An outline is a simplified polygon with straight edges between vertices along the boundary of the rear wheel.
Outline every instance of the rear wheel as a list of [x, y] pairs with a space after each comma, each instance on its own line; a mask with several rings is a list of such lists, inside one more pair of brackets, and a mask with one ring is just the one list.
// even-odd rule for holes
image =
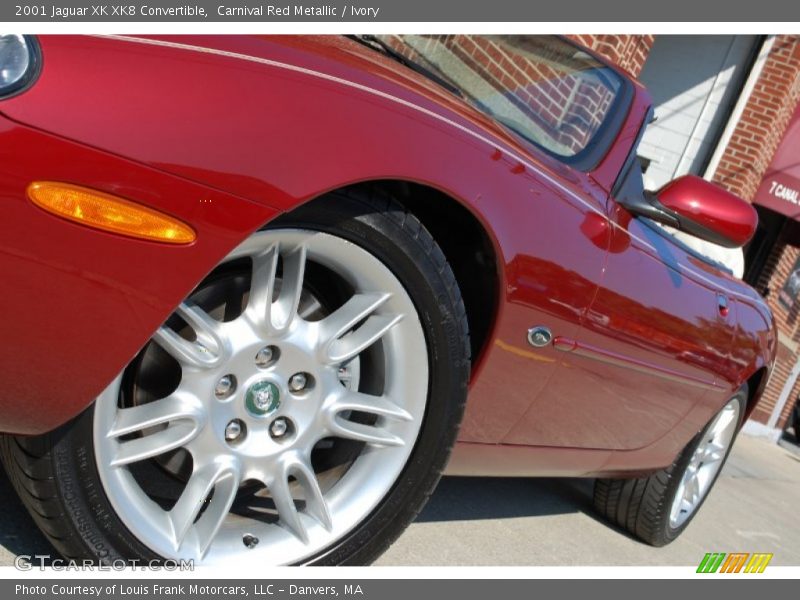
[[597, 511], [613, 523], [625, 529], [638, 538], [654, 546], [663, 546], [677, 538], [687, 526], [705, 500], [714, 484], [730, 452], [744, 414], [747, 396], [746, 387], [739, 390], [685, 448], [671, 466], [647, 477], [631, 479], [599, 479], [595, 482], [594, 495], [594, 505]]
[[59, 430], [38, 438], [4, 438], [3, 457], [15, 485], [37, 522], [65, 556], [101, 560], [179, 558], [207, 564], [366, 563], [392, 542], [420, 510], [438, 480], [455, 437], [465, 401], [469, 362], [465, 312], [455, 279], [439, 248], [419, 222], [390, 199], [341, 193], [300, 210], [244, 241], [205, 279], [85, 413]]

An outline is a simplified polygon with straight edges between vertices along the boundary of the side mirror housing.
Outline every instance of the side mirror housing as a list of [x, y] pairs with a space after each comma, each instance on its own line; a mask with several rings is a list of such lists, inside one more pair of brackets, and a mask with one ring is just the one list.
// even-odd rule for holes
[[751, 204], [723, 189], [697, 176], [687, 175], [678, 178], [662, 187], [655, 195], [659, 204], [677, 221], [679, 229], [697, 237], [725, 247], [734, 248], [744, 246], [754, 235], [758, 221], [757, 213]]
[[654, 193], [642, 192], [626, 194], [618, 202], [634, 215], [647, 218], [680, 230], [701, 239], [729, 248], [741, 247], [751, 239], [757, 227], [758, 217], [754, 208], [747, 202], [719, 187], [693, 175], [685, 175], [670, 182]]

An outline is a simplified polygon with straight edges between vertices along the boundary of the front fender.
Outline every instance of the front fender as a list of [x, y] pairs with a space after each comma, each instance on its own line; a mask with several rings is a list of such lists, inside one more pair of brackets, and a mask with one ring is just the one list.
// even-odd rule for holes
[[[278, 213], [274, 209], [0, 118], [0, 268], [0, 279], [4, 282], [0, 305], [0, 431], [31, 435], [50, 430], [79, 413], [104, 389], [187, 294], [239, 241]], [[198, 239], [188, 246], [175, 246], [137, 240], [90, 229], [44, 212], [26, 199], [25, 189], [31, 181], [43, 179], [78, 183], [139, 201], [183, 220], [196, 229]]]
[[[491, 222], [513, 230], [513, 213], [502, 205], [520, 194], [514, 159], [498, 152], [487, 131], [455, 114], [443, 118], [433, 99], [410, 101], [399, 96], [420, 96], [397, 85], [397, 100], [332, 79], [224, 55], [135, 40], [60, 36], [41, 38], [45, 67], [34, 88], [0, 104], [0, 157], [0, 195], [6, 212], [0, 226], [5, 254], [0, 260], [0, 275], [13, 284], [4, 296], [0, 323], [4, 340], [15, 340], [0, 350], [0, 383], [7, 392], [0, 399], [0, 428], [10, 433], [38, 433], [52, 429], [82, 411], [118, 373], [187, 294], [237, 243], [279, 214], [328, 191], [360, 180], [385, 179], [416, 181], [438, 189], [462, 202], [486, 225]], [[171, 247], [114, 236], [66, 222], [36, 208], [26, 200], [24, 189], [33, 180], [66, 181], [110, 192], [148, 205], [187, 221], [198, 232], [198, 240], [189, 247]], [[252, 46], [248, 51], [271, 49], [284, 60], [327, 61], [292, 47], [238, 36], [232, 42]], [[503, 238], [488, 230], [501, 263], [505, 264]], [[329, 61], [318, 68], [348, 69]], [[350, 68], [352, 78], [363, 72]]]

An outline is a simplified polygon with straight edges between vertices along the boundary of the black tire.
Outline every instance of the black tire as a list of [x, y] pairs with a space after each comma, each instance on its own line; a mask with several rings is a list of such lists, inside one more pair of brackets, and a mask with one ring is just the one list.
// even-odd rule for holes
[[[384, 194], [345, 190], [336, 192], [280, 218], [267, 228], [300, 227], [333, 233], [364, 248], [390, 268], [407, 289], [417, 309], [426, 336], [430, 372], [427, 409], [418, 439], [401, 475], [376, 509], [350, 532], [307, 562], [324, 565], [369, 563], [387, 549], [422, 509], [437, 485], [456, 438], [466, 400], [470, 363], [467, 317], [457, 282], [440, 248], [422, 224], [400, 204]], [[13, 485], [34, 520], [62, 556], [71, 559], [87, 559], [106, 564], [114, 561], [135, 559], [149, 561], [159, 558], [130, 533], [115, 513], [105, 493], [96, 467], [92, 440], [93, 405], [75, 419], [52, 432], [36, 437], [3, 436], [0, 442], [0, 455]]]
[[[639, 539], [651, 545], [658, 547], [671, 543], [683, 532], [697, 513], [707, 497], [722, 469], [717, 472], [709, 487], [692, 514], [679, 526], [673, 528], [670, 523], [670, 511], [682, 477], [694, 453], [712, 424], [713, 418], [706, 427], [691, 440], [670, 466], [645, 477], [625, 479], [596, 479], [594, 487], [593, 502], [595, 510], [613, 524], [620, 527]], [[737, 433], [741, 424], [747, 400], [747, 389], [745, 385], [731, 399], [739, 402], [739, 421], [737, 425]], [[735, 441], [735, 434], [722, 461], [723, 466]]]

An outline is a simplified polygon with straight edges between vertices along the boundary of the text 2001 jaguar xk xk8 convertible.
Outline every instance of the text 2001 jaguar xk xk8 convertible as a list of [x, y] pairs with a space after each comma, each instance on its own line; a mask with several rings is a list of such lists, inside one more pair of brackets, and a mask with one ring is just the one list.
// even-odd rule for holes
[[33, 37], [0, 37], [0, 278], [4, 281], [0, 317], [0, 416], [3, 460], [15, 487], [40, 527], [64, 556], [101, 560], [183, 558], [211, 564], [360, 563], [373, 559], [396, 538], [421, 509], [449, 461], [449, 473], [480, 475], [596, 477], [595, 506], [613, 522], [654, 546], [670, 542], [685, 528], [712, 487], [740, 426], [760, 397], [774, 358], [776, 337], [770, 312], [755, 291], [672, 236], [662, 224], [729, 248], [746, 244], [757, 224], [751, 205], [696, 177], [681, 177], [654, 193], [644, 191], [636, 146], [653, 113], [646, 90], [615, 68], [561, 38], [508, 36], [262, 37]]

